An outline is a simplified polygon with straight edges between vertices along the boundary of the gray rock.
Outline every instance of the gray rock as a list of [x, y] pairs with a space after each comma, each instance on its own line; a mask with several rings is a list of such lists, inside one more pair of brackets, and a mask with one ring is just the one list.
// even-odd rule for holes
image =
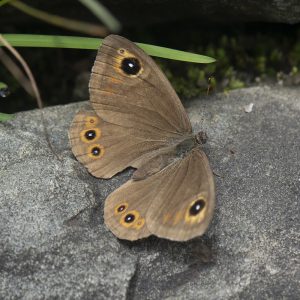
[[295, 24], [300, 22], [300, 4], [298, 0], [272, 0], [268, 1], [252, 0], [232, 0], [228, 1], [210, 0], [187, 0], [183, 1], [169, 0], [160, 1], [156, 0], [148, 0], [144, 1], [140, 0], [103, 0], [102, 2], [126, 25], [131, 24], [140, 25], [150, 24], [178, 20], [186, 20], [188, 23], [191, 18], [198, 19], [206, 24], [209, 23], [221, 22], [225, 23], [232, 22], [269, 22]]
[[[60, 160], [50, 150], [46, 141], [41, 119], [41, 112], [37, 110], [17, 114], [14, 120], [0, 124], [0, 250], [0, 299], [43, 299], [48, 298], [71, 299], [228, 299], [297, 299], [300, 293], [299, 254], [300, 141], [300, 88], [255, 87], [207, 97], [186, 103], [193, 126], [196, 130], [205, 129], [210, 139], [204, 147], [214, 170], [221, 177], [216, 177], [217, 195], [217, 206], [213, 221], [206, 235], [185, 243], [173, 242], [153, 237], [132, 243], [116, 239], [103, 223], [103, 202], [107, 195], [129, 178], [131, 172], [125, 172], [110, 180], [101, 180], [93, 177], [74, 159], [68, 143], [67, 130], [75, 113], [84, 103], [48, 108], [44, 110], [46, 126], [51, 143]], [[250, 103], [255, 103], [252, 112], [246, 114], [244, 107]]]
[[[180, 1], [175, 0], [103, 0], [101, 1], [109, 10], [125, 27], [130, 26], [138, 26], [138, 28], [157, 23], [161, 23], [173, 21], [184, 21], [188, 23], [193, 19], [197, 19], [203, 23], [206, 28], [208, 24], [222, 23], [227, 24], [233, 22], [267, 22], [291, 24], [295, 24], [300, 22], [300, 2], [297, 0], [271, 0], [267, 1], [255, 0], [191, 0]], [[79, 3], [77, 4], [72, 0], [64, 0], [64, 2], [57, 0], [48, 1], [36, 0], [28, 0], [27, 2], [34, 7], [53, 13], [60, 15], [63, 10], [65, 16], [72, 18], [76, 17], [80, 12], [80, 19], [90, 20], [97, 22], [97, 18], [93, 17], [92, 14]], [[14, 8], [7, 5], [1, 9], [5, 11], [1, 16], [1, 25], [5, 27], [5, 31], [11, 32], [11, 27], [7, 25], [11, 23], [12, 18], [14, 18], [14, 26], [18, 25], [22, 29], [25, 23], [28, 27], [28, 17]]]

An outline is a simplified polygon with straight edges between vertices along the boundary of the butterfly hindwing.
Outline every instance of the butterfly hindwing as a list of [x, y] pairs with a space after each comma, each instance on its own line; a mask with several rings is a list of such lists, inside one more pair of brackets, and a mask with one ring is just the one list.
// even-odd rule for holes
[[170, 168], [167, 176], [168, 181], [161, 185], [157, 192], [156, 196], [147, 213], [146, 223], [149, 230], [157, 236], [179, 241], [184, 241], [203, 234], [206, 230], [211, 221], [215, 204], [215, 192], [213, 175], [207, 158], [204, 152], [199, 148], [195, 148], [184, 158], [175, 165], [173, 170]]
[[[184, 159], [176, 159], [168, 166], [159, 172], [144, 179], [139, 181], [131, 180], [109, 195], [105, 203], [105, 222], [112, 232], [118, 237], [122, 239], [134, 240], [145, 237], [151, 234], [172, 240], [182, 241], [187, 240], [204, 233], [210, 223], [215, 204], [214, 185], [213, 175], [209, 166], [207, 156], [198, 148], [193, 150]], [[127, 208], [118, 212], [118, 208], [123, 206]]]

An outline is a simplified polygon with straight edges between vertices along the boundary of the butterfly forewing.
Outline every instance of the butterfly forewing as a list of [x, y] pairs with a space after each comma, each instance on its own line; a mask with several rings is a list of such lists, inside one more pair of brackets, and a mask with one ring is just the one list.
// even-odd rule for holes
[[[159, 151], [170, 147], [170, 143], [191, 132], [191, 125], [182, 105], [176, 94], [162, 73], [149, 56], [135, 45], [127, 40], [118, 36], [112, 35], [104, 39], [103, 43], [99, 50], [93, 67], [89, 85], [90, 95], [90, 101], [94, 110], [87, 113], [81, 113], [75, 118], [70, 131], [72, 148], [75, 155], [89, 170], [94, 176], [108, 178], [130, 166], [137, 168], [153, 157], [157, 156]], [[94, 115], [98, 116], [99, 121], [98, 125], [101, 136], [98, 144], [102, 145], [101, 155], [92, 155], [92, 142], [82, 138], [82, 132], [86, 129], [86, 125], [78, 120]]]
[[108, 122], [128, 127], [142, 128], [146, 130], [155, 131], [162, 131], [168, 137], [174, 135], [191, 133], [191, 126], [188, 117], [177, 95], [164, 75], [151, 58], [133, 43], [122, 37], [111, 35], [105, 39], [98, 52], [93, 68], [89, 86], [90, 90], [90, 98], [92, 105], [99, 116]]
[[147, 139], [141, 139], [135, 130], [126, 128], [106, 122], [99, 118], [93, 109], [87, 109], [76, 114], [69, 132], [69, 137], [73, 152], [77, 159], [86, 166], [90, 173], [97, 177], [104, 178], [109, 178], [129, 166], [137, 168], [153, 157], [157, 151], [164, 149], [166, 143], [160, 136]]

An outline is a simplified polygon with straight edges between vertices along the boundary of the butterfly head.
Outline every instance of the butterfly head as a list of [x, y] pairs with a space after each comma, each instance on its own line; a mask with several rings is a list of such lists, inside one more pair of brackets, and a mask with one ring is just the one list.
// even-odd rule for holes
[[208, 138], [207, 134], [205, 133], [207, 132], [202, 131], [198, 132], [195, 136], [195, 139], [197, 144], [202, 145], [206, 143]]

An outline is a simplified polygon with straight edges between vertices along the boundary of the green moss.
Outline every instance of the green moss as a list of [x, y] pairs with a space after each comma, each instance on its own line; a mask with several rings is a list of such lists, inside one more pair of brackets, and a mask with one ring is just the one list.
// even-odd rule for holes
[[266, 56], [260, 56], [256, 57], [255, 67], [259, 74], [260, 73], [265, 73], [266, 71], [266, 63], [267, 61]]
[[0, 89], [4, 89], [9, 87], [7, 85], [6, 83], [0, 81]]
[[229, 90], [243, 88], [245, 87], [245, 83], [238, 79], [232, 78], [229, 82], [228, 88]]
[[270, 55], [270, 62], [275, 63], [275, 64], [280, 63], [281, 59], [282, 61], [283, 56], [282, 52], [278, 49], [273, 49]]
[[295, 66], [293, 66], [291, 71], [291, 75], [295, 75], [299, 74], [299, 69]]
[[299, 66], [300, 68], [300, 42], [297, 42], [294, 46], [290, 53], [289, 54], [289, 59], [291, 64], [295, 66]]
[[[198, 45], [199, 41], [196, 41], [197, 48], [190, 44], [188, 49], [194, 52], [202, 53], [209, 56], [216, 58], [216, 63], [205, 65], [186, 64], [179, 66], [170, 66], [165, 60], [161, 63], [171, 82], [180, 96], [184, 98], [188, 98], [201, 95], [206, 94], [208, 89], [216, 91], [225, 91], [233, 89], [243, 88], [256, 83], [257, 77], [262, 81], [272, 81], [285, 80], [290, 76], [299, 77], [300, 61], [300, 42], [288, 36], [279, 33], [276, 35], [258, 34], [257, 33], [246, 35], [232, 35], [221, 34], [219, 38], [204, 45]], [[294, 80], [286, 80], [292, 82], [297, 82]], [[282, 73], [282, 78], [277, 77]]]

